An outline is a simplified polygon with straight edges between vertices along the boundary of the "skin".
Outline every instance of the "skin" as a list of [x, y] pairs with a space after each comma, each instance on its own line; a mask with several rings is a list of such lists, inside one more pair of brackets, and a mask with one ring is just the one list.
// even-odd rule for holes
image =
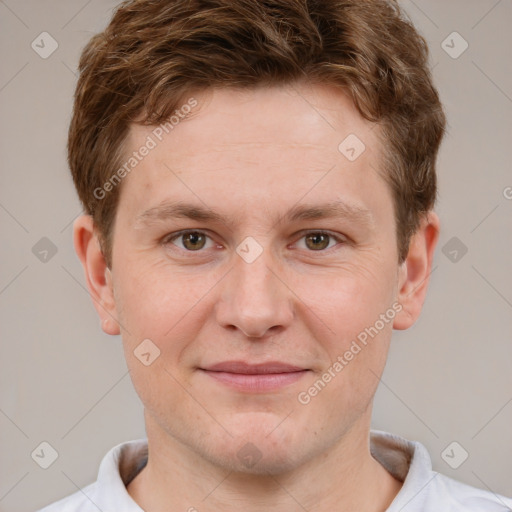
[[[364, 510], [370, 512], [385, 511], [402, 486], [369, 453], [369, 433], [373, 398], [383, 371], [393, 329], [407, 329], [416, 321], [423, 305], [439, 230], [439, 219], [433, 211], [426, 215], [411, 242], [407, 260], [399, 266], [392, 194], [378, 171], [382, 156], [377, 127], [363, 119], [342, 91], [325, 86], [299, 85], [245, 90], [213, 90], [194, 95], [198, 102], [191, 117], [181, 122], [123, 179], [113, 241], [112, 269], [108, 269], [99, 247], [91, 217], [84, 215], [74, 222], [74, 242], [104, 332], [121, 336], [133, 384], [145, 407], [145, 419], [149, 448], [148, 464], [127, 488], [131, 496], [146, 511], [197, 509], [201, 511], [261, 510], [290, 511]], [[299, 380], [274, 391], [250, 393], [230, 388], [199, 369], [229, 359], [254, 363], [280, 361], [308, 369]], [[363, 331], [395, 304], [403, 309], [307, 404], [299, 403], [297, 394], [310, 388]], [[231, 220], [219, 221], [173, 218], [145, 224], [137, 220], [143, 212], [168, 200], [208, 207]], [[367, 210], [366, 224], [359, 218], [339, 217], [288, 221], [285, 212], [297, 205], [319, 205], [332, 201], [342, 201]], [[337, 148], [349, 134], [355, 134], [367, 147], [352, 163]], [[143, 339], [151, 339], [161, 354], [147, 367], [133, 353]], [[263, 249], [259, 257], [249, 264], [235, 250], [248, 235]], [[132, 125], [126, 155], [140, 147], [155, 127]], [[250, 467], [237, 453], [248, 442], [261, 459]], [[183, 229], [200, 230], [206, 239], [173, 238], [166, 237]], [[320, 230], [330, 234], [325, 243], [312, 236]]]

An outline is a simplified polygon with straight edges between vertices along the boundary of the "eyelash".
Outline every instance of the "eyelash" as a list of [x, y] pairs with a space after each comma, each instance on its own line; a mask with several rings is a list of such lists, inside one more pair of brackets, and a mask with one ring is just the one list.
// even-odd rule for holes
[[[192, 233], [198, 233], [207, 237], [211, 240], [211, 237], [204, 231], [192, 229], [184, 230], [174, 233], [169, 234], [163, 238], [161, 243], [166, 246], [170, 243], [179, 250], [190, 253], [199, 253], [204, 252], [205, 249], [201, 249], [194, 251], [178, 247], [174, 244], [172, 242], [184, 235]], [[336, 245], [346, 245], [349, 241], [346, 239], [327, 231], [319, 230], [310, 230], [303, 233], [299, 240], [300, 240], [311, 234], [322, 235], [326, 235], [337, 242], [337, 244], [331, 247], [325, 249], [321, 249], [317, 251], [311, 250], [307, 251], [311, 253], [325, 253], [336, 247]]]

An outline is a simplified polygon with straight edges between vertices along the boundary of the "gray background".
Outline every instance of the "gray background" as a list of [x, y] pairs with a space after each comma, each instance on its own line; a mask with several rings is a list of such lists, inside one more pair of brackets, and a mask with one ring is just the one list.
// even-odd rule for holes
[[[1, 156], [0, 221], [2, 230], [0, 284], [0, 511], [30, 511], [73, 492], [95, 480], [100, 460], [114, 444], [144, 436], [142, 408], [130, 382], [119, 338], [104, 335], [84, 283], [83, 271], [72, 247], [72, 221], [81, 211], [65, 161], [65, 145], [80, 50], [89, 38], [104, 27], [117, 0], [0, 0], [0, 76]], [[510, 0], [413, 1], [401, 2], [430, 45], [434, 76], [448, 115], [449, 127], [439, 160], [440, 198], [437, 209], [443, 224], [429, 293], [421, 318], [411, 330], [395, 332], [388, 364], [376, 397], [373, 427], [390, 431], [424, 443], [432, 455], [434, 469], [464, 482], [510, 496], [512, 492], [512, 346], [512, 199], [511, 148], [512, 76], [510, 64], [512, 5]], [[55, 462], [45, 471], [30, 456], [43, 440], [49, 442], [59, 454]], [[60, 45], [52, 55], [43, 60], [30, 45], [45, 30]], [[457, 469], [452, 469], [440, 454], [454, 440], [470, 455]], [[42, 262], [31, 250], [44, 236], [51, 240], [58, 251]], [[459, 37], [445, 39], [456, 30], [470, 45], [458, 58], [452, 58], [441, 46], [453, 53], [463, 49]], [[462, 448], [456, 447], [449, 462], [461, 461]]]

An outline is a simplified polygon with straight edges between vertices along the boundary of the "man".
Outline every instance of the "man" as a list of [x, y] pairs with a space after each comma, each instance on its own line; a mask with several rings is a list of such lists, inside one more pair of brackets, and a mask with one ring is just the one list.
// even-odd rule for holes
[[464, 485], [432, 471], [428, 454], [422, 444], [370, 429], [373, 398], [385, 363], [393, 329], [408, 329], [419, 316], [424, 301], [440, 226], [433, 209], [436, 195], [435, 161], [446, 121], [427, 66], [427, 46], [394, 3], [381, 1], [231, 0], [191, 1], [135, 0], [122, 3], [105, 32], [94, 36], [83, 52], [69, 137], [69, 164], [85, 213], [74, 224], [74, 242], [104, 332], [122, 337], [129, 373], [145, 408], [147, 439], [114, 446], [101, 463], [97, 482], [43, 510], [62, 511], [276, 511], [504, 511], [512, 509], [511, 499]]

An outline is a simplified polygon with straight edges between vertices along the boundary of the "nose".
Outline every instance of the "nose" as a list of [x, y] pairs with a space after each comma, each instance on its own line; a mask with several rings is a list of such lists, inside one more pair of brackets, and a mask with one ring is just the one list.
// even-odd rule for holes
[[237, 254], [234, 255], [234, 267], [222, 282], [220, 298], [216, 305], [216, 314], [219, 325], [232, 330], [237, 329], [249, 338], [260, 339], [275, 333], [289, 326], [293, 318], [293, 294], [277, 271], [269, 250], [265, 248], [257, 259], [249, 263]]

